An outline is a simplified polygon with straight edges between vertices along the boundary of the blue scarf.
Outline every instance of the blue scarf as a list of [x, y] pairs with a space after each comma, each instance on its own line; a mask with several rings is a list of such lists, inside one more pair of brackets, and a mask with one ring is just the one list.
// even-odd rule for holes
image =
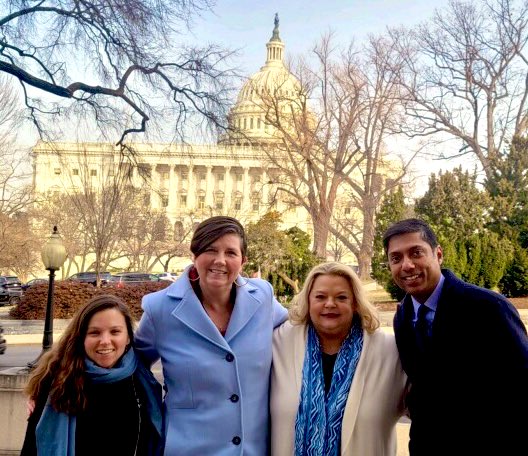
[[324, 377], [322, 367], [322, 359], [320, 343], [316, 332], [312, 325], [308, 324], [308, 333], [305, 357], [303, 367], [300, 400], [295, 426], [295, 456], [337, 456], [340, 452], [342, 420], [348, 395], [363, 346], [363, 332], [360, 321], [357, 317], [353, 322], [351, 330], [341, 347], [334, 366], [331, 385], [327, 396], [325, 392]]
[[[76, 417], [65, 413], [56, 411], [50, 403], [50, 397], [48, 399], [36, 428], [36, 435], [37, 451], [39, 456], [75, 456], [75, 439]], [[89, 359], [85, 359], [86, 375], [89, 380], [95, 383], [113, 383], [124, 379], [134, 374], [139, 364], [133, 349], [130, 349], [113, 368], [108, 369], [97, 366]], [[150, 389], [146, 388], [148, 398]]]

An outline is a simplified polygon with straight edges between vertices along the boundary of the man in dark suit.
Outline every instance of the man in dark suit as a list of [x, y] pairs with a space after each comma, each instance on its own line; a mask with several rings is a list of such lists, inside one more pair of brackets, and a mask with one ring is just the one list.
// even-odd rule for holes
[[411, 456], [460, 455], [468, 456], [497, 455], [528, 455], [528, 338], [526, 329], [515, 307], [500, 294], [462, 281], [449, 270], [441, 268], [443, 254], [435, 234], [425, 222], [417, 219], [406, 219], [392, 225], [385, 232], [383, 241], [393, 279], [407, 294], [399, 305], [394, 318], [394, 330], [402, 364], [411, 383], [408, 399], [408, 407], [411, 420], [409, 449]]

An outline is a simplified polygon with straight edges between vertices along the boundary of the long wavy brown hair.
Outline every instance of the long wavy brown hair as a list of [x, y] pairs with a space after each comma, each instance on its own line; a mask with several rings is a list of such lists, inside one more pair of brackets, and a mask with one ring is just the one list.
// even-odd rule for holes
[[29, 379], [25, 392], [31, 399], [36, 400], [49, 389], [50, 403], [57, 411], [69, 414], [75, 414], [85, 409], [86, 405], [86, 397], [84, 393], [85, 375], [85, 360], [86, 356], [84, 344], [88, 326], [91, 319], [96, 313], [109, 309], [116, 309], [124, 316], [130, 341], [133, 345], [133, 321], [129, 309], [122, 299], [112, 295], [100, 295], [93, 298], [77, 311], [58, 342], [54, 344], [51, 350], [43, 355]]

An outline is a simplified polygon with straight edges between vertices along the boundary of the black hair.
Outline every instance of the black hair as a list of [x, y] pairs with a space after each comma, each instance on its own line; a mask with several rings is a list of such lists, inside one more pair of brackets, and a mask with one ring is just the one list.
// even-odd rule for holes
[[383, 244], [386, 256], [387, 256], [390, 239], [394, 236], [411, 233], [419, 232], [422, 239], [430, 245], [432, 249], [436, 248], [439, 244], [436, 235], [430, 226], [425, 221], [415, 218], [409, 218], [397, 222], [391, 225], [385, 232], [383, 236]]

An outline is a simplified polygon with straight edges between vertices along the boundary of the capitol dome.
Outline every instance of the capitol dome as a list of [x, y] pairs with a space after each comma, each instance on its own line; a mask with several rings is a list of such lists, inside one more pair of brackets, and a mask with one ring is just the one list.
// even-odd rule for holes
[[266, 120], [266, 113], [270, 110], [272, 103], [279, 103], [281, 112], [286, 115], [299, 100], [301, 92], [301, 86], [298, 80], [288, 70], [284, 65], [283, 60], [285, 46], [279, 35], [279, 24], [278, 15], [276, 15], [272, 37], [266, 45], [267, 49], [267, 58], [263, 67], [246, 81], [239, 93], [236, 103], [230, 111], [229, 118], [229, 125], [232, 130], [222, 142], [226, 142], [238, 144], [261, 143], [277, 141], [276, 131]]

